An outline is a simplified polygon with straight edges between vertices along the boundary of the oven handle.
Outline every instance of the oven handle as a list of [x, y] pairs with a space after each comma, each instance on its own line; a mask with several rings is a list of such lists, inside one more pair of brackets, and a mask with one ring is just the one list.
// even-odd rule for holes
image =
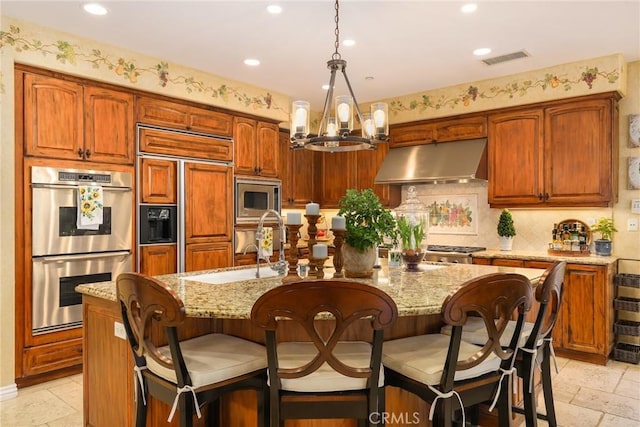
[[72, 255], [46, 256], [37, 258], [42, 262], [63, 262], [71, 260], [93, 259], [102, 258], [109, 258], [121, 256], [126, 256], [132, 253], [129, 251], [119, 251], [115, 252], [107, 252]]
[[[55, 184], [50, 184], [32, 183], [32, 188], [39, 188], [62, 189], [74, 189], [78, 186], [74, 186]], [[102, 187], [104, 191], [119, 191], [128, 192], [132, 191], [132, 187]], [[99, 185], [98, 183], [94, 185]]]

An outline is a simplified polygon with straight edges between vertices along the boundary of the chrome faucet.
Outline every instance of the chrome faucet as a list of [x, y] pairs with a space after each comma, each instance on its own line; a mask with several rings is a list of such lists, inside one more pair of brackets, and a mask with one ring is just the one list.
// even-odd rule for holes
[[[261, 258], [264, 259], [272, 270], [278, 272], [278, 276], [284, 276], [288, 270], [288, 263], [285, 259], [284, 243], [286, 238], [284, 222], [280, 214], [275, 210], [272, 209], [268, 210], [261, 216], [256, 233], [257, 247], [257, 264], [256, 277], [260, 279], [260, 262]], [[263, 225], [265, 218], [272, 214], [277, 218], [279, 227], [280, 237], [279, 260], [273, 264], [269, 261], [269, 257], [261, 257], [261, 246], [263, 238]]]

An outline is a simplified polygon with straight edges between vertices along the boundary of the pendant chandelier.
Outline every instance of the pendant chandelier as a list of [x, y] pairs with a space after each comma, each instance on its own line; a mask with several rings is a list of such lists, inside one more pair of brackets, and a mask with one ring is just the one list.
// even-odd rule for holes
[[[296, 101], [292, 103], [290, 128], [292, 149], [303, 148], [316, 151], [331, 152], [338, 152], [376, 149], [376, 143], [388, 142], [388, 107], [386, 103], [372, 103], [370, 111], [363, 114], [357, 102], [346, 73], [346, 61], [342, 59], [338, 51], [339, 45], [339, 3], [335, 0], [335, 51], [326, 66], [331, 70], [328, 90], [325, 100], [322, 116], [316, 136], [310, 136], [310, 103], [305, 101]], [[334, 110], [336, 116], [331, 116], [332, 99], [337, 70], [341, 71], [350, 95], [336, 96]], [[361, 126], [361, 136], [352, 135], [354, 120], [354, 109]]]

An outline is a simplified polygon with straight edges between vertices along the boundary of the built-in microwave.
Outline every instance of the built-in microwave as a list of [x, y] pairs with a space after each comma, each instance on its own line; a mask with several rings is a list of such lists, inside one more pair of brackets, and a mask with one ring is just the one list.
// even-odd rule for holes
[[235, 178], [235, 218], [236, 224], [249, 223], [257, 223], [262, 215], [269, 210], [274, 210], [280, 213], [281, 207], [280, 195], [281, 189], [281, 181], [277, 180], [245, 178]]

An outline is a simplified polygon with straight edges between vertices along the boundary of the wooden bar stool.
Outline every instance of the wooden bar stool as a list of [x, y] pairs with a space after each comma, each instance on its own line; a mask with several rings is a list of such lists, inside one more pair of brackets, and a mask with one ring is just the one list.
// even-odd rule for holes
[[[169, 287], [150, 277], [135, 273], [123, 273], [118, 276], [116, 283], [126, 334], [135, 359], [136, 393], [136, 427], [144, 427], [146, 423], [146, 398], [148, 394], [172, 406], [168, 421], [178, 412], [181, 427], [192, 427], [194, 413], [200, 418], [200, 406], [218, 401], [220, 396], [231, 391], [242, 389], [258, 389], [258, 427], [264, 427], [268, 420], [264, 401], [268, 399], [266, 377], [266, 354], [264, 346], [229, 335], [213, 333], [182, 341], [178, 337], [179, 329], [185, 319], [185, 311], [183, 303], [177, 294]], [[156, 325], [165, 329], [168, 345], [158, 347], [150, 340], [150, 331]], [[209, 425], [219, 426], [217, 406], [209, 417]]]

